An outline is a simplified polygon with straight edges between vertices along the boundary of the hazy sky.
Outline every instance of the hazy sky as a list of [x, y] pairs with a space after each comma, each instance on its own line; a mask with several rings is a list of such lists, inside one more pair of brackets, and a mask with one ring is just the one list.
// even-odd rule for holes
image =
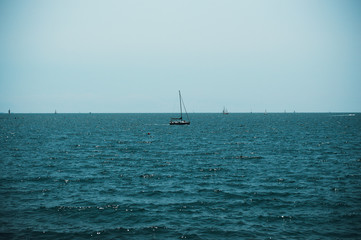
[[30, 1], [5, 0], [0, 2], [0, 112], [6, 112], [10, 107], [13, 112], [76, 112], [176, 112], [178, 108], [178, 90], [181, 90], [188, 112], [221, 112], [225, 105], [230, 112], [272, 112], [295, 111], [300, 112], [361, 111], [361, 0], [217, 0], [136, 0], [92, 1], [88, 0]]

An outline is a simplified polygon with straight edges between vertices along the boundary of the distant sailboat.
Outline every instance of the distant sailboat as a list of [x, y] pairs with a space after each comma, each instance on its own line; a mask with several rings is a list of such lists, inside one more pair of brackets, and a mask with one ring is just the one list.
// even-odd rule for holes
[[224, 115], [228, 115], [229, 113], [227, 109], [227, 108], [224, 107], [222, 112]]
[[[179, 91], [180, 110], [180, 117], [178, 118], [171, 118], [171, 119], [169, 124], [172, 125], [190, 125], [190, 123], [188, 115], [183, 101], [181, 96], [181, 92]], [[184, 109], [187, 117], [187, 121], [185, 120], [183, 120], [182, 107], [182, 105]]]
[[8, 111], [8, 114], [11, 114], [10, 108]]
[[54, 114], [58, 114], [57, 113], [56, 109]]

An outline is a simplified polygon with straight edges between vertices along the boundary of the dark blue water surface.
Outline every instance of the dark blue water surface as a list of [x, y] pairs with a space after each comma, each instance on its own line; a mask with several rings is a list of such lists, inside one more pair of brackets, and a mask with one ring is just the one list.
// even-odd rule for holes
[[0, 114], [0, 239], [7, 239], [240, 239], [361, 239], [361, 114], [292, 114], [190, 114], [191, 126], [168, 126], [169, 114]]

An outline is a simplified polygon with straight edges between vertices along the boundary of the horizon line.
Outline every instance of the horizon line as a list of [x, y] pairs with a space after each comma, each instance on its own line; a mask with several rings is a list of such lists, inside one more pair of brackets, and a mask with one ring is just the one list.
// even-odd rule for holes
[[[55, 115], [60, 114], [109, 114], [177, 114], [174, 112], [55, 112], [57, 113], [51, 112], [11, 112], [10, 114], [6, 112], [0, 112], [0, 114], [10, 115], [15, 114], [51, 114]], [[266, 114], [264, 115], [275, 113], [287, 114], [304, 113], [361, 113], [361, 111], [299, 111], [301, 112], [294, 111], [284, 112], [280, 111], [270, 112], [261, 112], [257, 111], [257, 112], [248, 111], [246, 112], [229, 112], [229, 115], [234, 114]], [[221, 112], [191, 112], [187, 114], [224, 114]]]

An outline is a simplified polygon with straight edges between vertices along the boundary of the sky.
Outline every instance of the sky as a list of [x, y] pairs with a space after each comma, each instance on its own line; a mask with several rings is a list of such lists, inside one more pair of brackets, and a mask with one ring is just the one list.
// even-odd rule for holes
[[178, 112], [178, 93], [180, 89], [188, 112], [221, 112], [224, 106], [231, 112], [336, 112], [361, 112], [361, 1], [355, 0], [199, 0], [51, 0], [2, 0], [0, 4], [0, 112], [29, 113], [65, 113], [92, 112], [97, 113]]

